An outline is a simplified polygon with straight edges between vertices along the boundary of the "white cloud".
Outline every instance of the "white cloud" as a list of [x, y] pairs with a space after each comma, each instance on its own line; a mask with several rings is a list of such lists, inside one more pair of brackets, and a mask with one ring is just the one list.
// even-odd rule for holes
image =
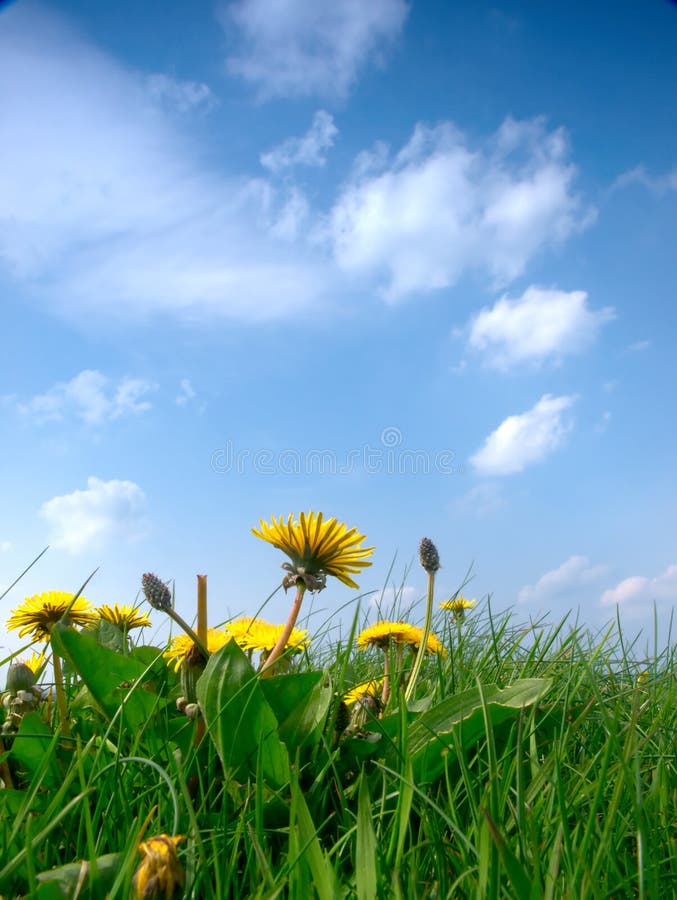
[[634, 184], [638, 184], [644, 187], [652, 193], [660, 196], [671, 190], [677, 190], [677, 166], [665, 174], [659, 175], [652, 175], [648, 173], [643, 165], [638, 165], [632, 169], [623, 173], [617, 178], [612, 186], [612, 190], [628, 186]]
[[518, 593], [518, 602], [544, 605], [568, 595], [575, 601], [575, 594], [580, 588], [588, 586], [598, 581], [609, 569], [604, 565], [593, 565], [586, 556], [576, 555], [570, 557], [557, 568], [546, 573], [533, 585], [524, 586]]
[[10, 551], [12, 547], [12, 542], [5, 540], [0, 541], [0, 553], [4, 553]]
[[471, 516], [480, 520], [492, 518], [505, 507], [505, 501], [499, 486], [491, 481], [481, 484], [475, 485], [454, 503], [457, 512], [465, 516]]
[[29, 3], [12, 5], [2, 13], [0, 36], [0, 83], [13, 85], [0, 106], [0, 132], [12, 137], [0, 143], [0, 271], [29, 288], [31, 296], [77, 319], [86, 316], [140, 319], [161, 311], [192, 319], [212, 315], [255, 321], [289, 315], [326, 296], [326, 262], [318, 252], [296, 247], [273, 232], [289, 198], [260, 180], [218, 173], [204, 166], [205, 155], [176, 111], [177, 95], [199, 101], [201, 88], [154, 80], [127, 69], [83, 40], [54, 13]]
[[612, 415], [610, 411], [605, 411], [601, 414], [600, 418], [593, 428], [598, 433], [602, 434], [607, 430], [612, 418]]
[[651, 340], [644, 339], [632, 343], [628, 345], [627, 349], [632, 352], [642, 352], [649, 349], [651, 346]]
[[528, 466], [540, 461], [560, 446], [571, 429], [573, 424], [565, 420], [564, 414], [575, 402], [575, 396], [565, 396], [555, 397], [546, 393], [533, 408], [522, 414], [509, 416], [486, 438], [484, 444], [470, 459], [471, 464], [483, 475], [504, 475], [520, 472]]
[[385, 587], [375, 592], [370, 599], [370, 606], [380, 611], [382, 615], [404, 615], [413, 608], [423, 595], [421, 590], [410, 585], [402, 585], [398, 587]]
[[512, 300], [503, 295], [491, 308], [483, 308], [471, 322], [469, 340], [470, 347], [484, 354], [488, 365], [504, 370], [523, 362], [541, 363], [548, 358], [558, 359], [581, 351], [592, 343], [602, 325], [614, 318], [614, 310], [609, 306], [596, 311], [590, 309], [587, 302], [588, 294], [583, 291], [568, 292], [531, 286], [519, 298]]
[[147, 77], [146, 83], [149, 96], [155, 101], [165, 103], [181, 112], [186, 112], [199, 108], [207, 110], [212, 108], [218, 103], [210, 88], [206, 84], [191, 81], [185, 82], [179, 81], [163, 73], [156, 73]]
[[179, 391], [176, 397], [176, 401], [177, 405], [183, 406], [185, 405], [196, 397], [196, 393], [192, 386], [191, 382], [187, 377], [180, 380], [180, 386]]
[[601, 604], [605, 606], [613, 606], [617, 605], [626, 607], [650, 605], [654, 601], [672, 603], [677, 602], [677, 565], [669, 565], [661, 575], [650, 578], [643, 576], [632, 576], [621, 581], [616, 586], [605, 591], [601, 597]]
[[405, 0], [290, 0], [238, 0], [222, 7], [219, 17], [227, 35], [233, 37], [233, 25], [236, 30], [236, 47], [228, 60], [228, 69], [257, 88], [261, 98], [305, 96], [345, 96], [357, 78], [358, 73], [370, 59], [380, 62], [385, 48], [398, 36], [408, 13], [408, 6]]
[[95, 477], [89, 477], [86, 489], [55, 497], [45, 502], [38, 513], [48, 524], [50, 531], [49, 541], [52, 546], [74, 553], [100, 548], [114, 539], [125, 541], [137, 539], [143, 535], [145, 528], [146, 497], [140, 487], [133, 482], [117, 480], [103, 481]]
[[328, 231], [339, 266], [349, 272], [367, 274], [385, 281], [384, 295], [392, 301], [414, 291], [428, 291], [453, 286], [465, 272], [479, 270], [500, 286], [521, 274], [529, 261], [541, 248], [558, 242], [590, 222], [591, 215], [581, 216], [579, 200], [572, 191], [575, 170], [568, 160], [568, 146], [562, 129], [548, 132], [541, 120], [518, 122], [508, 118], [487, 145], [473, 151], [464, 135], [449, 122], [430, 128], [418, 123], [409, 142], [388, 166], [381, 151], [362, 164], [339, 198], [330, 216]]
[[278, 172], [283, 169], [297, 165], [316, 167], [324, 167], [326, 160], [326, 151], [332, 148], [338, 130], [334, 124], [332, 115], [323, 110], [316, 112], [309, 130], [301, 138], [293, 137], [287, 139], [272, 150], [260, 155], [260, 161], [263, 166], [273, 172]]
[[145, 398], [158, 387], [145, 379], [125, 377], [115, 384], [98, 370], [84, 370], [69, 381], [56, 384], [43, 394], [37, 395], [27, 403], [18, 405], [19, 411], [39, 422], [59, 421], [72, 416], [79, 419], [88, 425], [99, 425], [109, 420], [117, 419], [125, 415], [143, 413], [151, 408], [151, 402]]

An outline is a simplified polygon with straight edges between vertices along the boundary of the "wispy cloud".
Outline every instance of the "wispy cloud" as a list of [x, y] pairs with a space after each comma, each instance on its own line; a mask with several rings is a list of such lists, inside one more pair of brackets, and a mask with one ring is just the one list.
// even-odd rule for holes
[[316, 112], [309, 130], [302, 137], [292, 137], [285, 140], [278, 146], [260, 156], [260, 162], [264, 167], [275, 173], [287, 168], [299, 165], [315, 167], [323, 167], [326, 161], [326, 153], [333, 145], [338, 130], [334, 123], [332, 115], [323, 110]]
[[166, 104], [180, 112], [187, 112], [197, 109], [208, 110], [217, 105], [218, 100], [206, 84], [192, 81], [180, 81], [163, 73], [154, 73], [147, 77], [146, 82], [148, 93], [151, 99], [157, 102]]
[[592, 564], [586, 556], [580, 555], [573, 555], [558, 567], [546, 573], [538, 579], [534, 585], [527, 585], [520, 589], [518, 596], [518, 602], [524, 604], [528, 603], [542, 606], [569, 596], [574, 600], [576, 591], [580, 589], [594, 584], [609, 571], [606, 565]]
[[380, 146], [370, 158], [362, 153], [352, 181], [346, 186], [331, 213], [328, 229], [337, 262], [345, 271], [373, 276], [382, 284], [385, 296], [393, 301], [412, 292], [439, 289], [454, 285], [464, 272], [478, 270], [500, 285], [520, 275], [533, 256], [544, 247], [562, 240], [591, 221], [591, 214], [584, 214], [573, 188], [575, 170], [570, 161], [566, 137], [562, 130], [548, 131], [540, 120], [521, 122], [507, 119], [493, 138], [484, 146], [473, 150], [468, 139], [449, 122], [432, 128], [418, 123], [410, 140], [391, 162]]
[[609, 306], [596, 311], [589, 308], [587, 292], [581, 291], [568, 292], [531, 286], [519, 298], [512, 300], [505, 295], [490, 308], [484, 308], [472, 320], [469, 331], [469, 344], [472, 349], [481, 353], [487, 365], [504, 371], [521, 363], [539, 364], [548, 359], [558, 360], [567, 355], [581, 352], [593, 342], [601, 326], [614, 318], [614, 310]]
[[180, 406], [184, 406], [196, 397], [196, 393], [192, 386], [191, 381], [187, 378], [183, 378], [180, 382], [179, 391], [176, 397], [176, 403]]
[[639, 340], [628, 345], [627, 349], [632, 352], [642, 352], [648, 350], [651, 346], [651, 341], [646, 339], [642, 339], [644, 340]]
[[647, 608], [653, 601], [673, 603], [677, 602], [677, 565], [668, 565], [664, 572], [654, 577], [632, 576], [621, 581], [614, 587], [603, 592], [600, 602], [604, 606], [613, 606], [618, 605], [624, 608]]
[[486, 482], [474, 486], [455, 502], [454, 506], [457, 512], [465, 516], [471, 516], [478, 519], [490, 519], [502, 510], [505, 506], [505, 501], [499, 485], [493, 482]]
[[24, 415], [40, 423], [74, 418], [93, 426], [128, 415], [146, 412], [153, 406], [147, 397], [157, 389], [157, 385], [145, 379], [125, 377], [115, 382], [97, 370], [84, 370], [69, 381], [56, 384], [43, 393], [35, 396], [26, 403], [17, 403], [18, 410]]
[[242, 78], [256, 88], [261, 98], [311, 96], [344, 97], [357, 79], [359, 72], [369, 61], [382, 62], [384, 53], [400, 33], [408, 13], [408, 4], [403, 0], [370, 0], [366, 2], [338, 2], [330, 0], [238, 0], [221, 6], [219, 17], [228, 37], [236, 30], [235, 46], [227, 61], [229, 71]]
[[12, 542], [5, 540], [0, 541], [0, 553], [4, 553], [10, 551], [12, 547]]
[[561, 446], [573, 426], [564, 416], [577, 399], [573, 396], [555, 397], [547, 393], [529, 410], [521, 414], [509, 416], [486, 438], [483, 445], [469, 460], [479, 473], [487, 475], [505, 475], [520, 472], [529, 466], [539, 462]]
[[146, 529], [146, 499], [144, 493], [138, 485], [130, 481], [114, 480], [104, 481], [91, 476], [87, 481], [87, 488], [52, 498], [40, 506], [39, 515], [49, 524], [49, 541], [52, 546], [75, 554], [88, 550], [101, 548], [114, 539], [126, 542], [142, 537]]
[[617, 178], [612, 186], [612, 190], [637, 184], [643, 186], [652, 193], [656, 195], [661, 196], [670, 191], [677, 190], [677, 166], [663, 174], [657, 175], [653, 175], [648, 172], [643, 165], [639, 165], [623, 173]]
[[82, 38], [57, 15], [30, 3], [13, 5], [2, 13], [0, 36], [0, 82], [14, 86], [0, 109], [0, 131], [13, 137], [0, 145], [0, 265], [8, 276], [28, 286], [34, 296], [72, 315], [144, 317], [162, 311], [189, 318], [215, 315], [248, 320], [268, 319], [292, 313], [325, 296], [325, 261], [307, 249], [296, 249], [284, 235], [274, 233], [290, 197], [260, 179], [218, 173], [205, 166], [203, 149], [197, 146], [175, 106], [199, 102], [204, 93], [199, 86], [154, 78], [129, 70]]

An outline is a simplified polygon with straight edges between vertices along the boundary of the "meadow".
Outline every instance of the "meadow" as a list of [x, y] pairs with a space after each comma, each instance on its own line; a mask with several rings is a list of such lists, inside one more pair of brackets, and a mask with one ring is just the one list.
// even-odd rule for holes
[[[286, 555], [284, 586], [290, 599], [290, 619], [279, 626], [255, 616], [209, 627], [206, 577], [197, 577], [195, 622], [189, 625], [176, 613], [170, 587], [150, 572], [143, 575], [139, 604], [97, 607], [86, 599], [90, 585], [75, 593], [46, 592], [24, 600], [6, 623], [26, 641], [26, 649], [0, 662], [0, 809], [0, 897], [69, 898], [77, 897], [318, 898], [671, 898], [677, 893], [676, 670], [671, 634], [653, 634], [650, 653], [625, 637], [619, 618], [596, 635], [568, 617], [558, 623], [522, 621], [516, 613], [494, 614], [489, 597], [477, 603], [464, 597], [465, 583], [451, 596], [437, 597], [438, 551], [429, 539], [421, 541], [420, 562], [429, 577], [424, 620], [417, 625], [396, 600], [387, 611], [361, 602], [353, 576], [369, 565], [372, 550], [356, 530], [312, 513], [261, 524], [253, 533]], [[344, 582], [352, 623], [339, 641], [301, 628], [307, 595], [321, 590], [330, 577]], [[144, 629], [166, 616], [175, 621], [175, 636], [167, 646], [145, 644]], [[271, 550], [271, 572], [280, 561]]]

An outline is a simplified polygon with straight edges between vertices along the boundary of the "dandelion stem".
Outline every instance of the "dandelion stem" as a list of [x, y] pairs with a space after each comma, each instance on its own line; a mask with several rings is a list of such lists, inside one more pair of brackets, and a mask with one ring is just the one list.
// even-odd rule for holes
[[52, 653], [52, 660], [54, 672], [56, 698], [57, 706], [61, 723], [61, 731], [64, 736], [70, 737], [70, 726], [68, 718], [68, 712], [63, 680], [63, 672], [60, 658], [56, 653]]
[[301, 606], [306, 587], [304, 583], [299, 581], [297, 585], [297, 592], [286, 625], [275, 646], [262, 666], [261, 671], [264, 675], [283, 653], [295, 625]]
[[415, 689], [423, 658], [427, 648], [427, 644], [430, 633], [431, 623], [433, 608], [433, 602], [435, 575], [435, 571], [428, 571], [428, 588], [425, 620], [422, 637], [410, 675], [405, 694], [405, 702], [409, 702]]
[[206, 659], [208, 659], [210, 655], [206, 645], [192, 628], [188, 624], [173, 608], [170, 607], [163, 610], [184, 631], [198, 647]]
[[382, 692], [381, 701], [384, 710], [390, 697], [390, 668], [389, 647], [383, 647], [384, 653], [384, 671]]
[[[197, 633], [199, 638], [206, 647], [208, 643], [207, 591], [207, 575], [197, 575]], [[204, 718], [200, 715], [197, 719], [195, 738], [195, 746], [198, 746], [204, 736], [205, 730]]]

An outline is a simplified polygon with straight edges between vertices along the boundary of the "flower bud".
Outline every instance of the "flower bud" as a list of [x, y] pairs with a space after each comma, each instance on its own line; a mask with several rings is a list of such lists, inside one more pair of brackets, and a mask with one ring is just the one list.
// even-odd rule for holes
[[165, 583], [155, 575], [151, 573], [145, 573], [142, 577], [142, 588], [144, 595], [151, 606], [156, 609], [164, 611], [171, 608], [171, 593]]
[[425, 536], [420, 542], [419, 551], [419, 556], [420, 562], [425, 571], [430, 575], [436, 573], [440, 567], [440, 561], [437, 549], [432, 541]]
[[28, 665], [21, 663], [14, 663], [9, 666], [7, 674], [6, 687], [6, 691], [16, 695], [19, 691], [30, 691], [36, 682], [35, 674]]

